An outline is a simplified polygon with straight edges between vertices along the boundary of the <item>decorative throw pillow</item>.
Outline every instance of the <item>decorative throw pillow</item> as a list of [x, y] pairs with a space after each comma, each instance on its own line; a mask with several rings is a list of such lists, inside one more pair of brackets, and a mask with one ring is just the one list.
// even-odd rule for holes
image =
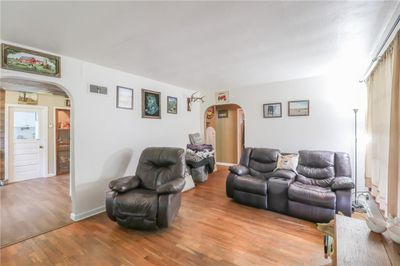
[[297, 173], [296, 169], [298, 164], [299, 157], [298, 154], [292, 154], [284, 155], [280, 154], [278, 158], [277, 164], [277, 168], [275, 170], [283, 169], [290, 170], [296, 173]]

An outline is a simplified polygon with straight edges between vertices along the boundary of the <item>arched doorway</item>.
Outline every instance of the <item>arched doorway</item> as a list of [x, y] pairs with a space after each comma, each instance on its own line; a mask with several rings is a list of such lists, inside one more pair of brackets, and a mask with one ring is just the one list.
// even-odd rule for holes
[[59, 84], [43, 81], [10, 76], [0, 78], [0, 144], [1, 148], [0, 159], [0, 178], [2, 198], [1, 207], [2, 224], [1, 229], [1, 248], [66, 225], [72, 222], [70, 218], [74, 193], [73, 170], [73, 126], [71, 96], [67, 90]]
[[208, 107], [205, 113], [204, 123], [205, 137], [208, 143], [215, 143], [216, 157], [217, 164], [224, 165], [239, 164], [241, 154], [245, 144], [245, 118], [243, 109], [238, 104], [226, 104], [224, 105], [215, 105]]

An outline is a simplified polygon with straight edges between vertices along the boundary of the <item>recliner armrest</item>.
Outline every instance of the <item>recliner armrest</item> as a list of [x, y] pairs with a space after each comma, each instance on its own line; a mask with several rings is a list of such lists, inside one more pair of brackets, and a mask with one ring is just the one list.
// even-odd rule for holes
[[272, 177], [276, 177], [286, 179], [295, 179], [295, 178], [297, 175], [298, 174], [293, 171], [284, 169], [278, 169], [273, 172]]
[[242, 165], [233, 165], [235, 166], [230, 166], [229, 169], [230, 172], [240, 176], [249, 174], [249, 169], [246, 167]]
[[178, 193], [182, 191], [185, 185], [185, 179], [181, 178], [177, 178], [158, 187], [157, 188], [156, 190], [158, 194], [165, 194]]
[[333, 181], [331, 185], [331, 187], [332, 191], [339, 190], [347, 190], [352, 189], [354, 188], [354, 184], [351, 178], [347, 177], [336, 177]]
[[138, 177], [134, 176], [126, 176], [128, 177], [124, 177], [113, 180], [109, 183], [109, 188], [115, 191], [121, 192], [122, 193], [133, 189], [138, 187], [140, 184], [140, 180]]

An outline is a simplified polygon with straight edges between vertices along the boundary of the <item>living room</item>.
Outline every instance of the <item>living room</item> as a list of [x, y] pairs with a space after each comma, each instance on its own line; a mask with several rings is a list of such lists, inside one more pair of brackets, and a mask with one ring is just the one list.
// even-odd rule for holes
[[[24, 236], [1, 244], [1, 265], [103, 264], [176, 265], [373, 265], [373, 256], [386, 265], [400, 265], [399, 251], [400, 229], [396, 218], [400, 207], [399, 132], [399, 33], [400, 1], [248, 2], [214, 2], [192, 1], [172, 2], [102, 1], [84, 2], [1, 1], [1, 33], [2, 55], [0, 107], [1, 119], [1, 230], [24, 232]], [[17, 181], [7, 170], [6, 156], [13, 156], [6, 133], [11, 116], [6, 110], [9, 106], [29, 108], [44, 106], [43, 100], [58, 93], [66, 96], [64, 107], [70, 109], [69, 177], [62, 190], [69, 193], [69, 219], [61, 224], [50, 222], [55, 219], [53, 194], [45, 191], [60, 191], [48, 183], [36, 184], [34, 180]], [[35, 187], [35, 192], [22, 193], [31, 212], [24, 214], [12, 198], [20, 193], [18, 186]], [[6, 94], [28, 94], [39, 100], [35, 104], [6, 102]], [[347, 254], [348, 247], [357, 249], [356, 238], [373, 239], [374, 243], [359, 244], [365, 257]], [[352, 232], [365, 233], [348, 241], [340, 237]], [[44, 123], [52, 133], [57, 126], [53, 118]], [[355, 224], [346, 232], [338, 225], [342, 222]], [[47, 192], [46, 202], [39, 201]], [[153, 217], [142, 217], [144, 212]]]

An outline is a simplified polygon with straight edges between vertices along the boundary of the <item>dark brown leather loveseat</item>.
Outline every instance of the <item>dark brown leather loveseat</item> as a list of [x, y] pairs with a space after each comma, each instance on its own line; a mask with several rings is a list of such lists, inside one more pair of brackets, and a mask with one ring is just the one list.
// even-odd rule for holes
[[345, 153], [324, 151], [299, 151], [299, 163], [296, 172], [288, 170], [275, 170], [280, 151], [275, 149], [255, 148], [246, 148], [243, 153], [239, 165], [231, 166], [226, 185], [227, 196], [240, 203], [254, 207], [267, 209], [316, 222], [327, 222], [334, 218], [334, 214], [340, 211], [347, 216], [351, 216], [351, 190], [354, 186], [351, 177], [351, 168], [349, 155]]
[[135, 176], [130, 176], [117, 179], [110, 182], [109, 186], [111, 190], [106, 193], [106, 211], [110, 219], [125, 227], [140, 229], [151, 229], [168, 227], [172, 222], [179, 210], [181, 203], [181, 192], [185, 184], [184, 176], [185, 170], [185, 153], [183, 149], [177, 148], [154, 148], [146, 148], [141, 154]]

